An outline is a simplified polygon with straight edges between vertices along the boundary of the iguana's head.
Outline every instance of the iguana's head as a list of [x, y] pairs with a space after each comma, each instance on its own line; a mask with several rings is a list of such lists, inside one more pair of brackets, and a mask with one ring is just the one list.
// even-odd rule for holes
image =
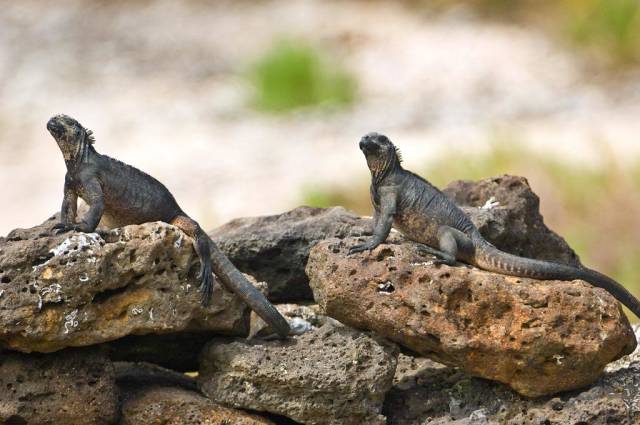
[[401, 157], [398, 150], [390, 140], [384, 135], [375, 132], [371, 132], [362, 137], [359, 143], [359, 147], [365, 156], [368, 166], [373, 176], [385, 174], [388, 171], [400, 165]]
[[52, 117], [47, 124], [47, 129], [56, 141], [66, 162], [73, 161], [83, 153], [88, 145], [94, 143], [91, 130], [85, 129], [76, 119], [63, 114]]

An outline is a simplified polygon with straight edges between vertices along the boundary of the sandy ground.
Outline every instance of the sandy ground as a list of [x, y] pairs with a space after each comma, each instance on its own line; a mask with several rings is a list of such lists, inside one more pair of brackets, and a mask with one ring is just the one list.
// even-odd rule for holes
[[[328, 185], [347, 185], [368, 175], [357, 145], [360, 135], [373, 130], [387, 133], [402, 149], [409, 168], [434, 158], [455, 159], [456, 153], [485, 149], [496, 129], [505, 130], [532, 148], [578, 163], [597, 164], [603, 143], [622, 161], [637, 161], [640, 151], [637, 136], [640, 132], [640, 78], [602, 84], [606, 78], [589, 77], [578, 59], [536, 30], [478, 20], [461, 8], [441, 17], [411, 10], [391, 2], [304, 0], [283, 1], [91, 2], [68, 0], [59, 2], [29, 1], [4, 3], [0, 16], [0, 192], [3, 200], [0, 215], [0, 235], [16, 227], [32, 226], [60, 207], [65, 164], [44, 125], [50, 116], [64, 111], [95, 131], [98, 150], [143, 169], [167, 184], [185, 210], [208, 228], [237, 216], [275, 213], [297, 205], [305, 188]], [[282, 117], [263, 116], [248, 107], [251, 89], [241, 75], [247, 64], [279, 37], [300, 37], [331, 51], [359, 78], [358, 104], [343, 112], [302, 111]]]

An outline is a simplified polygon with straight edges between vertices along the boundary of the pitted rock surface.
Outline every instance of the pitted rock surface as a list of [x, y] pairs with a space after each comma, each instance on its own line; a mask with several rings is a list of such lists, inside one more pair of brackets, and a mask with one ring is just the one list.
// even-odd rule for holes
[[74, 424], [81, 425], [114, 424], [118, 417], [118, 390], [114, 376], [113, 367], [105, 355], [98, 350], [90, 348], [64, 350], [58, 353], [44, 354], [0, 353], [0, 424], [38, 424], [43, 425]]
[[453, 181], [442, 190], [452, 200], [469, 216], [484, 238], [502, 250], [516, 255], [572, 265], [580, 265], [579, 258], [562, 237], [546, 227], [540, 211], [540, 198], [532, 191], [525, 177], [503, 175], [477, 181]]
[[[596, 425], [619, 424], [636, 424], [640, 422], [640, 349], [609, 365], [604, 375], [592, 385], [582, 390], [534, 399], [520, 396], [503, 385], [471, 376], [461, 371], [449, 368], [426, 359], [400, 355], [393, 387], [386, 397], [383, 412], [388, 418], [388, 425], [409, 425], [426, 423], [437, 425], [485, 424], [490, 425], [540, 425], [591, 424]], [[636, 334], [640, 337], [640, 328], [636, 328]]]
[[123, 389], [124, 394], [122, 408], [121, 425], [153, 425], [157, 424], [170, 425], [273, 425], [272, 421], [257, 415], [221, 406], [195, 392], [175, 387], [151, 386], [143, 386]]
[[268, 216], [241, 218], [235, 219], [208, 233], [229, 259], [243, 272], [254, 276], [257, 280], [267, 282], [269, 289], [269, 299], [275, 302], [296, 302], [313, 299], [305, 271], [310, 248], [321, 240], [332, 237], [342, 238], [349, 236], [371, 235], [371, 220], [357, 216], [341, 207], [323, 209], [303, 206], [281, 214]]
[[312, 249], [307, 269], [316, 300], [327, 315], [355, 328], [371, 330], [425, 356], [445, 364], [459, 367], [471, 374], [505, 383], [525, 396], [539, 396], [583, 387], [596, 381], [607, 364], [632, 351], [636, 346], [636, 340], [628, 321], [617, 301], [603, 289], [593, 287], [581, 281], [544, 281], [500, 275], [460, 264], [454, 267], [428, 264], [431, 258], [420, 253], [415, 244], [395, 236], [368, 254], [347, 255], [348, 249], [359, 242], [357, 238], [334, 239], [321, 242]]
[[285, 341], [257, 342], [214, 340], [202, 351], [199, 381], [201, 389], [212, 400], [231, 407], [265, 411], [286, 416], [296, 421], [307, 424], [384, 424], [384, 419], [379, 413], [385, 396], [391, 385], [396, 365], [397, 351], [394, 345], [379, 341], [364, 334], [346, 327], [327, 324], [319, 329]]
[[210, 307], [202, 308], [199, 301], [199, 282], [196, 276], [199, 266], [190, 238], [173, 226], [158, 222], [120, 228], [103, 235], [71, 232], [52, 236], [49, 229], [56, 222], [53, 218], [38, 227], [13, 231], [0, 246], [0, 345], [14, 350], [48, 352], [71, 346], [84, 346], [112, 340], [131, 334], [159, 334], [183, 331], [212, 331], [220, 334], [245, 335], [248, 330], [249, 309], [240, 299], [216, 285]]

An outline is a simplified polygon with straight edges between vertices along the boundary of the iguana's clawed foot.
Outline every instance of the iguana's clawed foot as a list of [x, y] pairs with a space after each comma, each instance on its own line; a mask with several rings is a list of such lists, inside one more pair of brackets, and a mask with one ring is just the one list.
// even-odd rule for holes
[[70, 231], [89, 232], [91, 231], [83, 223], [56, 223], [52, 228], [52, 232], [56, 235], [62, 234]]
[[454, 266], [457, 260], [446, 253], [430, 246], [423, 244], [417, 244], [417, 251], [422, 255], [429, 255], [437, 257], [436, 258], [428, 262], [433, 265], [443, 265]]
[[367, 242], [367, 243], [357, 245], [350, 248], [347, 255], [351, 255], [357, 253], [366, 251], [370, 251], [375, 248], [376, 245], [370, 244], [372, 243]]
[[202, 264], [201, 267], [199, 277], [201, 280], [200, 290], [201, 292], [201, 305], [206, 308], [210, 302], [213, 290], [213, 287], [216, 281], [211, 269], [211, 264]]

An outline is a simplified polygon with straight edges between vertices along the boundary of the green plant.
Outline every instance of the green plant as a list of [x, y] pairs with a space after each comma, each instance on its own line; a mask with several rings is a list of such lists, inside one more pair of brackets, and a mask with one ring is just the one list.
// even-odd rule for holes
[[319, 51], [303, 43], [290, 40], [281, 40], [273, 45], [268, 51], [251, 66], [248, 75], [255, 89], [254, 105], [261, 110], [272, 112], [284, 112], [301, 107], [321, 105], [336, 106], [342, 106], [350, 104], [354, 100], [356, 88], [355, 79], [337, 64], [330, 61]]
[[624, 63], [640, 60], [640, 3], [636, 0], [584, 0], [578, 1], [564, 0], [566, 10], [567, 22], [566, 26], [570, 34], [576, 42], [606, 52], [615, 62]]

